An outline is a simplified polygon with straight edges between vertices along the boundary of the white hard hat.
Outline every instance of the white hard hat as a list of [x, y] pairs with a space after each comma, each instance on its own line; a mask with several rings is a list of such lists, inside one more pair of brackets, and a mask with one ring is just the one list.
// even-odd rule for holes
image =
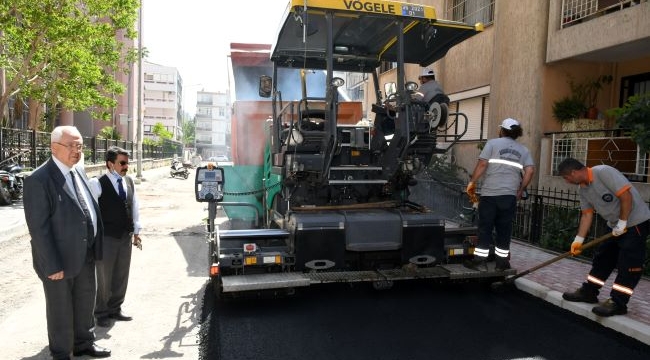
[[423, 68], [421, 73], [420, 77], [424, 77], [435, 76], [434, 71], [432, 69], [428, 68]]

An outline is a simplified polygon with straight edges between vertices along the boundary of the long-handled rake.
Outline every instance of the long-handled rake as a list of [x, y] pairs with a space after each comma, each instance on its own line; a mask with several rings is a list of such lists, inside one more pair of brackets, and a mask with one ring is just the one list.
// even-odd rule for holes
[[[503, 281], [491, 283], [491, 288], [496, 291], [502, 291], [506, 285], [512, 285], [516, 279], [527, 275], [539, 269], [547, 266], [567, 257], [571, 256], [571, 252], [568, 251], [531, 268], [508, 278]], [[612, 233], [608, 233], [591, 241], [587, 243], [583, 244], [581, 250], [585, 250], [595, 246], [613, 237]]]

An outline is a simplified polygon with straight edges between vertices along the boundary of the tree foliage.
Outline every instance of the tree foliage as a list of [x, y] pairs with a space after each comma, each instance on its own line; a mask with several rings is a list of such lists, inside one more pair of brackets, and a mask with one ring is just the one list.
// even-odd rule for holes
[[[0, 1], [0, 68], [4, 68], [6, 80], [5, 90], [0, 96], [0, 108], [5, 115], [9, 98], [16, 95], [20, 97], [33, 99], [52, 108], [59, 106], [66, 109], [78, 111], [88, 110], [96, 117], [105, 118], [116, 103], [114, 96], [124, 91], [123, 85], [116, 81], [115, 74], [121, 71], [128, 71], [127, 65], [137, 59], [137, 50], [132, 46], [125, 47], [120, 38], [134, 39], [136, 35], [135, 26], [138, 14], [139, 0], [41, 0], [37, 2], [29, 0]], [[31, 124], [34, 129], [39, 124]]]
[[102, 128], [100, 132], [98, 133], [98, 137], [105, 138], [103, 139], [119, 140], [121, 139], [121, 135], [119, 131], [116, 127], [111, 126], [107, 126], [103, 128]]
[[159, 144], [162, 144], [163, 140], [166, 139], [172, 139], [173, 135], [170, 131], [169, 132], [163, 124], [159, 122], [152, 127], [152, 128], [151, 132], [157, 136], [159, 140]]
[[195, 121], [191, 120], [185, 119], [182, 125], [183, 137], [183, 144], [186, 146], [192, 147], [194, 146], [195, 134]]
[[615, 117], [618, 125], [622, 128], [630, 130], [630, 136], [637, 144], [642, 149], [647, 152], [650, 152], [650, 93], [630, 97], [622, 107], [608, 110], [608, 114]]

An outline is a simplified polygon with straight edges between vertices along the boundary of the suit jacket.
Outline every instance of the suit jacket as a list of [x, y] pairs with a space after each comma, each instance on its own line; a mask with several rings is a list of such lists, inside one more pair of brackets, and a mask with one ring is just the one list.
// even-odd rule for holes
[[[83, 223], [85, 219], [84, 213], [77, 201], [74, 189], [69, 187], [64, 176], [54, 161], [50, 159], [38, 168], [24, 180], [24, 189], [23, 202], [26, 221], [31, 237], [31, 243], [34, 269], [41, 280], [45, 280], [50, 275], [63, 270], [65, 278], [76, 277], [79, 273], [86, 259], [88, 249], [87, 242], [87, 230]], [[101, 260], [102, 256], [103, 234], [103, 225], [101, 221], [100, 209], [93, 196], [89, 196], [97, 215], [97, 234], [95, 238], [94, 253], [96, 260]], [[78, 178], [90, 195], [91, 194], [86, 173], [77, 170]]]

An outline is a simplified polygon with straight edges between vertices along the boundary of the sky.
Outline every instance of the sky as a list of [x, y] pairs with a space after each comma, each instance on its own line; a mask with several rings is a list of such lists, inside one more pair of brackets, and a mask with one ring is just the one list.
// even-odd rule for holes
[[226, 91], [228, 87], [227, 73], [229, 66], [227, 57], [231, 42], [272, 44], [276, 35], [279, 24], [289, 0], [143, 0], [143, 25], [142, 32], [143, 46], [149, 51], [146, 61], [166, 66], [176, 67], [182, 77], [184, 94], [183, 107], [191, 114], [195, 112], [196, 91]]

